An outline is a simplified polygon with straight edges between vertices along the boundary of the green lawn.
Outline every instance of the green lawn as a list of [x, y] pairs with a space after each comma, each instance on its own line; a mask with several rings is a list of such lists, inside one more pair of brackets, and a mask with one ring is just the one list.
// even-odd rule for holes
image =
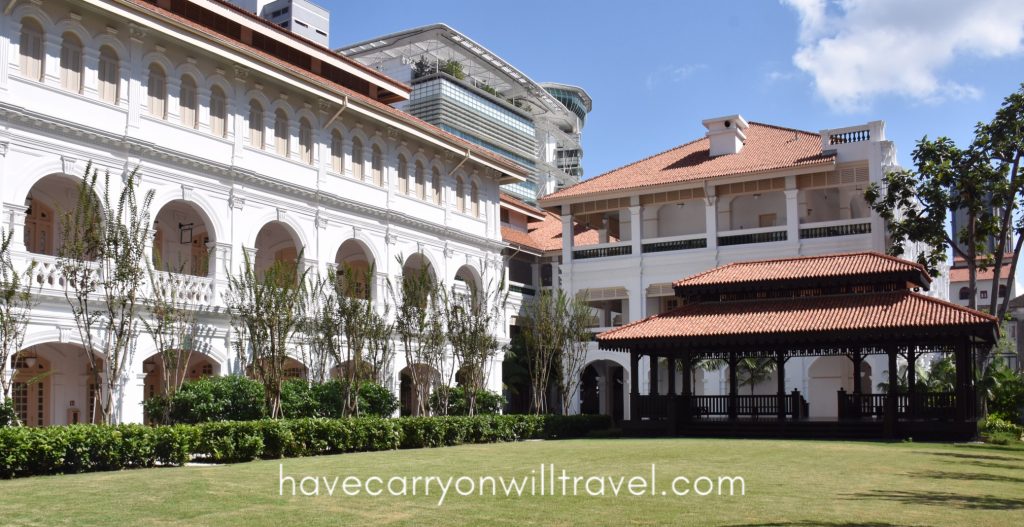
[[[465, 446], [448, 448], [382, 452], [256, 462], [226, 466], [192, 466], [0, 481], [0, 525], [380, 525], [664, 525], [1024, 525], [1024, 448], [974, 445], [801, 441], [670, 439], [597, 439]], [[441, 507], [435, 489], [427, 496], [407, 497], [343, 496], [340, 482], [333, 497], [279, 497], [279, 462], [287, 475], [379, 477], [448, 475], [522, 477], [546, 462], [577, 476], [649, 476], [651, 463], [657, 464], [656, 495], [609, 497], [461, 497], [452, 490]], [[661, 496], [676, 475], [694, 479], [700, 476], [742, 476], [746, 483], [746, 496]]]

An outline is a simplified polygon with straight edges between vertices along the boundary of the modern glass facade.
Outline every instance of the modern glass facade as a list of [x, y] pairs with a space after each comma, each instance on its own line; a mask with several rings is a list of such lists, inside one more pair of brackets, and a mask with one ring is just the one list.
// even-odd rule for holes
[[573, 91], [552, 87], [545, 87], [546, 90], [569, 110], [579, 117], [581, 128], [585, 123], [586, 116], [588, 111], [584, 100], [580, 93]]

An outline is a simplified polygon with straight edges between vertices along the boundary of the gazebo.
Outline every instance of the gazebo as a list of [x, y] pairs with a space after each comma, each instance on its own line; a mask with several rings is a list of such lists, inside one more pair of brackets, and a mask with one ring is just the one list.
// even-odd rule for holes
[[[974, 385], [974, 359], [991, 348], [999, 334], [996, 317], [921, 294], [932, 282], [926, 270], [916, 263], [870, 252], [733, 263], [679, 280], [672, 285], [681, 307], [598, 335], [599, 348], [630, 353], [630, 419], [623, 425], [630, 433], [656, 435], [807, 436], [963, 439], [976, 436], [977, 400]], [[859, 380], [865, 356], [884, 353], [888, 366], [888, 389], [883, 393], [864, 393], [860, 382], [854, 382], [851, 392], [840, 389], [837, 394], [838, 417], [830, 419], [808, 419], [805, 394], [785, 388], [786, 361], [794, 357], [846, 356], [852, 363], [854, 380]], [[899, 388], [899, 356], [912, 366], [925, 353], [948, 353], [954, 356], [956, 379], [953, 392], [931, 393], [919, 389], [913, 366], [907, 368], [905, 388]], [[738, 391], [738, 361], [746, 357], [774, 361], [777, 392], [771, 395], [740, 395]], [[728, 365], [728, 395], [695, 395], [690, 371], [707, 359], [720, 359]], [[668, 386], [659, 386], [658, 367], [651, 367], [648, 393], [641, 394], [637, 371], [642, 355], [654, 366], [666, 361]], [[676, 368], [682, 368], [681, 386], [676, 386]]]

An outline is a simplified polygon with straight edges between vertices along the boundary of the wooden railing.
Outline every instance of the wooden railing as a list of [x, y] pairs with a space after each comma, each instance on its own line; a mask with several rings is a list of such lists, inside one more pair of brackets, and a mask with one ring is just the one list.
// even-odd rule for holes
[[[775, 394], [767, 395], [737, 395], [734, 399], [728, 395], [662, 395], [640, 395], [638, 402], [638, 418], [652, 420], [667, 419], [672, 415], [679, 420], [736, 416], [755, 418], [773, 418], [778, 416], [779, 404], [779, 396]], [[783, 414], [789, 418], [800, 419], [807, 416], [808, 404], [805, 398], [795, 389], [793, 392], [782, 396]], [[735, 403], [735, 413], [729, 411]]]
[[[900, 419], [919, 419], [952, 420], [956, 415], [956, 394], [949, 392], [923, 392], [912, 394], [902, 393], [896, 395], [896, 416]], [[838, 393], [838, 419], [885, 418], [888, 394], [861, 394], [849, 393], [841, 389]], [[973, 405], [968, 405], [967, 409], [971, 417], [974, 413]]]

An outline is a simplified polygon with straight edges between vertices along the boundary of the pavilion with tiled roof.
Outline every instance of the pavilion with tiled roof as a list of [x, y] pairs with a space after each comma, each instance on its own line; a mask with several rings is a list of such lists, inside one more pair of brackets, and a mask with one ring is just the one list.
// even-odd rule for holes
[[[631, 430], [652, 433], [738, 434], [751, 426], [767, 434], [827, 434], [840, 429], [862, 431], [864, 436], [968, 438], [976, 434], [976, 401], [972, 366], [976, 355], [991, 348], [997, 337], [997, 320], [990, 315], [921, 294], [931, 281], [925, 269], [919, 264], [873, 252], [852, 253], [732, 263], [676, 281], [673, 286], [681, 305], [677, 308], [597, 335], [601, 349], [629, 352], [634, 372], [642, 356], [668, 361], [668, 387], [659, 387], [657, 375], [650, 376], [651, 393], [640, 395], [637, 376], [630, 378]], [[798, 392], [785, 393], [785, 362], [792, 357], [846, 356], [853, 362], [854, 378], [860, 378], [864, 356], [883, 353], [888, 359], [888, 386], [898, 386], [898, 356], [913, 365], [923, 353], [949, 353], [954, 356], [957, 374], [954, 393], [925, 393], [918, 390], [912, 368], [907, 368], [907, 388], [882, 394], [862, 393], [861, 382], [854, 383], [853, 393], [838, 392], [839, 422], [811, 422], [805, 418], [806, 399]], [[774, 360], [778, 389], [776, 395], [738, 395], [737, 362], [747, 357]], [[707, 358], [724, 360], [729, 366], [729, 395], [694, 395], [688, 371]], [[674, 370], [679, 363], [684, 370], [681, 390], [677, 390]]]

